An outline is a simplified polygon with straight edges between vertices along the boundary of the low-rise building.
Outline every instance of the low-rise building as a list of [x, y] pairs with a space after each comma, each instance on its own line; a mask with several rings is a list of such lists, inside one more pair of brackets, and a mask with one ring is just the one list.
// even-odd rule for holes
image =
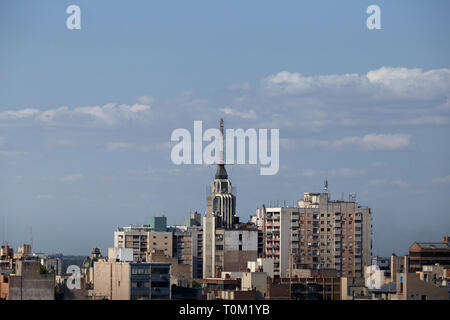
[[446, 268], [450, 268], [450, 236], [443, 237], [443, 242], [417, 242], [413, 243], [409, 249], [409, 272], [414, 272], [422, 270], [422, 266], [426, 265], [430, 265], [439, 264]]
[[16, 274], [10, 274], [8, 278], [8, 284], [9, 288], [4, 290], [9, 293], [6, 299], [11, 300], [54, 300], [55, 296], [55, 274], [41, 274], [41, 266], [39, 261], [35, 260], [21, 260], [16, 262]]
[[158, 300], [171, 298], [170, 285], [170, 263], [148, 262], [127, 262], [105, 261], [99, 261], [94, 263], [94, 286], [93, 295], [94, 299], [123, 300]]
[[260, 300], [265, 299], [267, 290], [268, 279], [268, 275], [264, 272], [243, 272], [241, 280], [241, 291], [255, 291], [255, 299]]

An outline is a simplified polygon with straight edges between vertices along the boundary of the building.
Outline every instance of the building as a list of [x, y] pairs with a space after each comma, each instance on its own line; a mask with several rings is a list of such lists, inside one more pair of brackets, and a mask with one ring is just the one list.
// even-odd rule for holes
[[134, 261], [133, 254], [133, 249], [131, 248], [108, 248], [108, 260], [112, 260], [124, 262], [130, 262]]
[[341, 300], [367, 300], [371, 298], [365, 285], [365, 278], [353, 278], [341, 277]]
[[181, 287], [192, 287], [192, 276], [190, 266], [186, 264], [179, 263], [177, 258], [166, 255], [162, 250], [152, 250], [148, 255], [146, 261], [149, 262], [159, 262], [168, 263], [171, 265], [170, 272], [170, 279], [171, 285], [175, 285]]
[[33, 256], [32, 248], [30, 244], [25, 244], [22, 246], [18, 247], [18, 248], [17, 252], [13, 254], [13, 259], [15, 260], [26, 259], [29, 257]]
[[447, 269], [442, 266], [438, 265], [440, 264], [436, 264], [434, 265], [424, 266], [422, 267], [422, 271], [417, 271], [416, 273], [420, 275], [420, 280], [442, 287], [448, 285], [448, 280], [450, 280], [450, 269]]
[[249, 224], [239, 224], [239, 219], [235, 216], [236, 198], [233, 193], [233, 188], [228, 176], [223, 160], [223, 120], [221, 120], [220, 128], [221, 130], [221, 139], [220, 143], [221, 149], [220, 159], [214, 179], [211, 183], [210, 192], [206, 200], [206, 211], [203, 224], [203, 278], [210, 278], [216, 276], [217, 272], [228, 271], [238, 271], [247, 269], [247, 261], [256, 261], [258, 252], [258, 229]]
[[140, 300], [171, 299], [170, 288], [170, 263], [146, 262], [127, 262], [105, 261], [99, 261], [94, 263], [94, 288], [93, 293], [94, 299], [121, 300]]
[[100, 249], [96, 247], [94, 247], [91, 251], [91, 255], [86, 257], [83, 262], [82, 265], [81, 270], [81, 274], [85, 277], [87, 285], [90, 286], [93, 284], [94, 276], [94, 264], [95, 262], [105, 260], [105, 259], [102, 255]]
[[213, 218], [217, 227], [230, 229], [237, 221], [235, 217], [236, 211], [236, 198], [233, 192], [232, 184], [228, 178], [227, 172], [225, 168], [223, 153], [224, 137], [223, 118], [220, 121], [220, 129], [221, 135], [220, 146], [221, 150], [220, 155], [220, 159], [214, 179], [211, 184], [210, 193], [207, 197], [206, 206], [206, 218]]
[[267, 290], [268, 279], [268, 275], [264, 272], [243, 272], [241, 280], [241, 291], [255, 291], [255, 297], [257, 300], [261, 300], [265, 299]]
[[201, 278], [203, 274], [203, 233], [201, 229], [193, 227], [189, 227], [186, 231], [177, 231], [173, 232], [173, 256], [178, 259], [178, 263], [182, 264], [186, 264], [190, 266], [191, 279]]
[[409, 271], [412, 272], [421, 271], [423, 266], [429, 265], [433, 265], [438, 264], [446, 268], [450, 268], [450, 236], [443, 237], [443, 242], [414, 242], [409, 249]]
[[129, 248], [133, 249], [133, 257], [134, 261], [145, 261], [146, 253], [150, 251], [148, 247], [149, 243], [149, 233], [153, 229], [149, 226], [145, 225], [139, 226], [135, 226], [131, 225], [127, 227], [119, 227], [114, 233], [114, 248]]
[[[246, 270], [248, 261], [255, 261], [257, 258], [257, 229], [215, 229], [214, 231], [215, 237], [212, 239], [210, 249], [211, 255], [209, 256], [204, 254], [204, 263], [203, 276], [204, 278], [213, 277], [219, 272], [226, 271], [239, 271]], [[204, 247], [208, 248], [208, 245], [204, 243]]]
[[447, 290], [433, 284], [420, 280], [420, 274], [406, 272], [397, 274], [396, 289], [396, 299], [401, 300], [449, 300], [449, 294]]
[[[4, 288], [4, 289], [8, 294], [6, 298], [8, 300], [55, 300], [55, 274], [42, 274], [40, 262], [37, 260], [20, 260], [16, 262], [16, 274], [10, 274], [6, 283], [8, 283], [8, 289]], [[4, 279], [1, 284], [5, 285]]]
[[266, 299], [271, 300], [341, 300], [341, 280], [337, 277], [331, 277], [313, 276], [315, 277], [299, 278], [281, 278], [267, 285], [267, 292]]
[[148, 232], [147, 241], [147, 247], [146, 252], [151, 252], [154, 250], [161, 250], [167, 255], [172, 257], [173, 255], [173, 234], [172, 232], [168, 232], [164, 231], [152, 231]]
[[352, 277], [363, 277], [364, 265], [370, 265], [372, 249], [371, 212], [370, 208], [360, 206], [353, 198], [348, 201], [333, 201], [329, 199], [326, 182], [325, 193], [304, 193], [304, 198], [298, 202], [297, 207], [273, 207], [267, 208], [263, 205], [252, 218], [253, 222], [257, 224], [259, 229], [263, 231], [263, 252], [265, 257], [274, 258], [274, 274], [285, 278], [292, 273], [292, 269], [337, 269], [341, 276]]
[[274, 262], [273, 258], [259, 258], [255, 261], [248, 261], [247, 266], [247, 267], [250, 271], [251, 272], [262, 272], [266, 273], [268, 277], [273, 278], [274, 276]]
[[201, 214], [197, 212], [192, 212], [189, 214], [189, 218], [185, 219], [184, 224], [187, 227], [197, 227], [201, 226]]
[[62, 261], [60, 257], [46, 257], [48, 256], [41, 258], [41, 263], [50, 273], [54, 273], [57, 275], [61, 275], [63, 274], [62, 265]]

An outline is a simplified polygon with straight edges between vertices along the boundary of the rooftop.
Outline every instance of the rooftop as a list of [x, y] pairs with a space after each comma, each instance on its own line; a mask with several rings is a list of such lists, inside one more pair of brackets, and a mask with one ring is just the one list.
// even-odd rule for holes
[[449, 243], [435, 242], [416, 242], [416, 243], [420, 248], [425, 249], [446, 249], [450, 250], [450, 245]]

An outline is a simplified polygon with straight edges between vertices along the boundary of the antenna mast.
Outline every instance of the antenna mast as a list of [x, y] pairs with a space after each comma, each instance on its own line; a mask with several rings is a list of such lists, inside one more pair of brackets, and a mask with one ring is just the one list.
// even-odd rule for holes
[[220, 146], [220, 157], [219, 164], [224, 164], [224, 121], [222, 117], [220, 120], [220, 131], [221, 135]]

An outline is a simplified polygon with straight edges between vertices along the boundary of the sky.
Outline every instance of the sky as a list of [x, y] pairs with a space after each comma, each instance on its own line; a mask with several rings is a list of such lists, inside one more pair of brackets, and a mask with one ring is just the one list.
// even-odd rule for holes
[[[348, 199], [348, 193], [357, 193], [357, 202], [373, 211], [373, 255], [405, 254], [413, 241], [438, 241], [450, 232], [450, 150], [450, 79], [449, 2], [445, 0], [349, 1], [235, 1], [107, 1], [57, 0], [37, 1], [7, 0], [0, 3], [0, 214], [3, 238], [16, 248], [33, 238], [34, 250], [40, 252], [88, 255], [92, 247], [99, 246], [103, 253], [113, 245], [113, 232], [119, 226], [144, 223], [148, 217], [164, 214], [170, 224], [181, 224], [191, 210], [205, 213], [206, 189], [213, 177], [216, 168], [205, 165], [174, 165], [171, 160], [171, 132], [180, 127], [193, 132], [193, 120], [202, 120], [204, 128], [215, 128], [222, 116], [227, 128], [275, 128], [280, 130], [280, 169], [277, 175], [261, 176], [258, 165], [228, 165], [230, 180], [237, 189], [237, 214], [245, 221], [262, 205], [274, 200], [298, 201], [307, 192], [319, 192], [327, 178], [332, 199]], [[81, 8], [81, 30], [70, 30], [66, 27], [67, 7], [74, 4]], [[366, 8], [374, 3], [381, 8], [381, 30], [368, 30]]]

